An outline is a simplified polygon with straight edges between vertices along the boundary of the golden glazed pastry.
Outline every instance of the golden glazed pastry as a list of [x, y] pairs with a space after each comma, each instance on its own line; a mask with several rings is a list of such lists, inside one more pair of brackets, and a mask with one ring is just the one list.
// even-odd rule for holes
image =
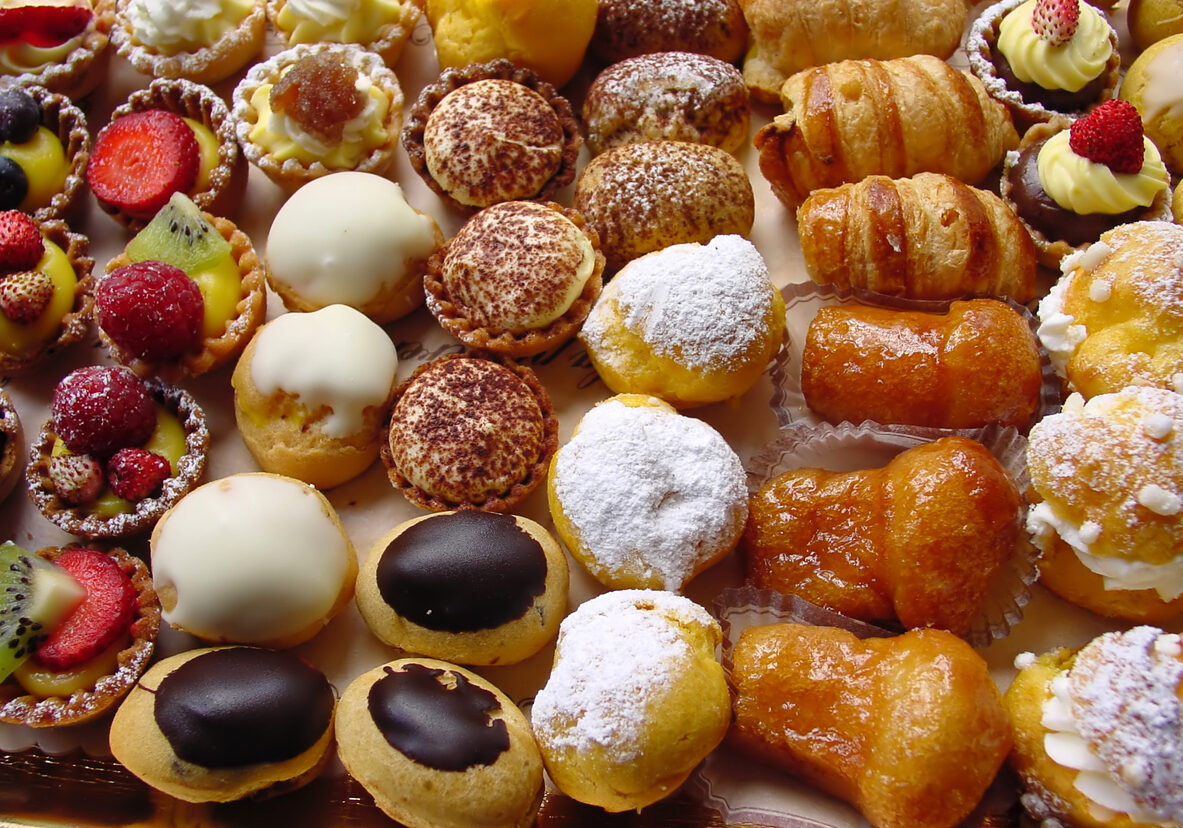
[[808, 68], [842, 60], [863, 58], [890, 59], [919, 54], [930, 54], [942, 59], [951, 56], [958, 46], [968, 18], [968, 6], [959, 0], [893, 0], [887, 3], [868, 0], [826, 0], [816, 3], [799, 3], [792, 0], [740, 0], [751, 32], [750, 43], [743, 64], [744, 78], [753, 96], [762, 101], [777, 103], [782, 84], [789, 76]]
[[630, 261], [605, 287], [578, 335], [601, 379], [615, 393], [651, 394], [678, 408], [690, 408], [737, 397], [753, 386], [783, 342], [785, 321], [783, 297], [771, 282], [766, 264], [754, 245], [739, 235], [720, 235], [705, 244], [690, 243], [673, 245]]
[[1015, 744], [1010, 760], [1025, 789], [1022, 801], [1028, 813], [1042, 824], [1054, 823], [1090, 828], [1122, 828], [1183, 825], [1183, 647], [1179, 636], [1148, 625], [1102, 634], [1080, 649], [1058, 649], [1039, 656], [1024, 652], [1015, 661], [1018, 671], [1004, 698], [1012, 723]]
[[1183, 30], [1150, 45], [1135, 58], [1126, 71], [1119, 90], [1120, 97], [1130, 102], [1136, 107], [1143, 122], [1145, 133], [1159, 149], [1168, 168], [1176, 175], [1183, 174], [1183, 91], [1176, 81], [1183, 66]]
[[1034, 246], [1024, 225], [995, 193], [967, 185], [948, 175], [920, 172], [911, 178], [893, 179], [875, 174], [857, 182], [812, 192], [797, 211], [797, 225], [806, 269], [814, 282], [918, 299], [952, 299], [973, 295], [1008, 297], [1023, 305], [1035, 298], [1037, 265]]
[[1023, 528], [1024, 500], [1013, 477], [982, 444], [964, 437], [949, 436], [905, 450], [883, 467], [844, 472], [811, 467], [786, 471], [769, 480], [751, 497], [749, 515], [741, 544], [748, 575], [756, 586], [791, 594], [858, 620], [901, 625], [906, 628], [937, 627], [965, 636], [988, 595], [996, 575], [1026, 540]]
[[346, 770], [373, 796], [375, 804], [392, 819], [409, 828], [526, 828], [534, 824], [542, 801], [544, 782], [542, 759], [528, 719], [507, 695], [483, 677], [460, 666], [434, 659], [407, 656], [374, 668], [352, 680], [342, 694], [337, 713], [338, 752]]
[[688, 599], [669, 592], [650, 590], [615, 590], [586, 601], [562, 622], [553, 666], [545, 686], [536, 695], [532, 711], [533, 725], [548, 773], [561, 792], [575, 800], [614, 812], [639, 810], [674, 793], [704, 757], [722, 741], [732, 716], [725, 674], [714, 653], [722, 638], [719, 624], [703, 608]]
[[590, 53], [601, 63], [607, 65], [643, 54], [677, 51], [701, 53], [732, 63], [738, 63], [747, 45], [748, 28], [740, 0], [648, 0], [642, 3], [635, 0], [599, 0], [595, 30], [591, 40]]
[[597, 580], [612, 589], [644, 588], [680, 591], [690, 580], [728, 555], [738, 543], [748, 512], [744, 471], [739, 458], [718, 433], [702, 421], [684, 416], [654, 397], [626, 394], [603, 400], [581, 418], [570, 440], [558, 449], [551, 462], [548, 483], [548, 503], [556, 532], [572, 555]]
[[764, 760], [856, 807], [875, 828], [953, 828], [974, 809], [1011, 749], [1010, 727], [1000, 694], [983, 658], [962, 640], [944, 630], [913, 630], [896, 637], [859, 639], [843, 629], [784, 623], [744, 628], [733, 650], [731, 676], [735, 721], [728, 739]]
[[472, 509], [427, 514], [399, 524], [375, 542], [359, 573], [356, 589], [357, 607], [370, 630], [383, 642], [408, 652], [467, 665], [513, 665], [534, 655], [554, 638], [566, 609], [569, 574], [566, 554], [546, 528], [529, 518]]
[[314, 312], [281, 314], [258, 330], [237, 362], [231, 380], [234, 391], [235, 421], [243, 441], [263, 471], [294, 477], [325, 490], [357, 477], [377, 459], [397, 381], [398, 356], [389, 334], [362, 313], [346, 305], [332, 305]]
[[670, 140], [709, 144], [735, 154], [747, 145], [750, 121], [749, 95], [740, 72], [733, 64], [709, 55], [679, 51], [644, 54], [609, 65], [597, 75], [585, 95], [581, 112], [588, 146], [594, 155], [621, 144], [660, 140]]
[[1062, 276], [1038, 306], [1039, 335], [1058, 372], [1066, 379], [1069, 387], [1087, 398], [1116, 391], [1128, 385], [1147, 385], [1183, 391], [1183, 227], [1169, 222], [1151, 221], [1126, 224], [1106, 232], [1084, 252], [1062, 260]]
[[985, 298], [953, 301], [944, 313], [889, 308], [855, 303], [822, 307], [809, 324], [802, 354], [801, 390], [811, 411], [830, 423], [870, 421], [947, 428], [978, 428], [993, 423], [1025, 430], [1041, 410], [1043, 387], [1041, 358], [1035, 333], [1018, 309], [999, 300]]
[[239, 646], [189, 649], [155, 663], [133, 689], [111, 722], [110, 745], [113, 756], [136, 777], [156, 789], [185, 802], [228, 802], [247, 798], [259, 800], [293, 790], [313, 780], [332, 755], [336, 691], [322, 672], [295, 654], [261, 648]]
[[1001, 163], [1006, 152], [1018, 145], [1019, 137], [1005, 107], [988, 96], [978, 79], [929, 54], [886, 60], [846, 60], [804, 70], [789, 77], [780, 91], [784, 112], [758, 131], [754, 139], [761, 169], [780, 201], [793, 210], [814, 190], [856, 181], [876, 173], [899, 179], [920, 172], [945, 173], [975, 186]]
[[356, 43], [380, 55], [386, 64], [393, 68], [397, 63], [412, 32], [423, 13], [424, 0], [266, 0], [266, 13], [269, 21], [288, 47], [303, 43], [329, 42]]
[[530, 70], [503, 59], [443, 71], [437, 80], [424, 88], [409, 115], [401, 137], [412, 166], [425, 183], [451, 207], [469, 211], [509, 200], [547, 200], [574, 179], [576, 160], [583, 140], [570, 102]]
[[576, 334], [602, 290], [604, 262], [597, 235], [578, 212], [552, 202], [509, 201], [491, 205], [474, 214], [447, 244], [430, 258], [424, 281], [427, 305], [441, 326], [468, 347], [519, 357], [532, 355], [565, 342]]
[[615, 146], [592, 159], [581, 171], [575, 185], [574, 206], [597, 232], [606, 258], [606, 273], [612, 275], [633, 259], [678, 243], [705, 243], [721, 235], [749, 236], [754, 222], [755, 198], [747, 171], [735, 157], [719, 147], [682, 141], [648, 141]]
[[1041, 582], [1065, 599], [1101, 615], [1132, 621], [1155, 622], [1178, 616], [1183, 607], [1183, 395], [1160, 388], [1132, 386], [1085, 401], [1078, 395], [1071, 395], [1060, 413], [1043, 418], [1030, 432], [1027, 454], [1031, 484], [1037, 496], [1028, 516], [1028, 529], [1044, 554], [1039, 563]]
[[397, 390], [388, 429], [380, 454], [393, 485], [415, 505], [438, 512], [468, 506], [501, 513], [522, 500], [544, 481], [547, 465], [558, 444], [558, 421], [548, 392], [529, 366], [460, 352], [421, 365]]
[[265, 0], [120, 0], [116, 0], [116, 11], [110, 39], [119, 54], [145, 75], [160, 78], [183, 78], [204, 84], [215, 84], [231, 76], [255, 57], [263, 47], [267, 26]]

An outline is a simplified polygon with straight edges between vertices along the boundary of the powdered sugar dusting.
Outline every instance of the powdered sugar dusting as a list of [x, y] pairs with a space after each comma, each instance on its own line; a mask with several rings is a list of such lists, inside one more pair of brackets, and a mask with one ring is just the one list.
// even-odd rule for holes
[[739, 361], [765, 332], [773, 300], [768, 268], [756, 246], [739, 235], [721, 235], [704, 245], [691, 243], [674, 245], [631, 261], [610, 282], [582, 329], [582, 338], [608, 362], [615, 361], [606, 341], [608, 329], [614, 324], [613, 303], [626, 328], [651, 346], [655, 353], [689, 367], [721, 368]]
[[620, 590], [603, 594], [580, 605], [560, 626], [555, 664], [546, 684], [537, 694], [531, 713], [535, 736], [552, 751], [606, 749], [614, 762], [627, 763], [637, 758], [645, 748], [644, 738], [650, 703], [671, 688], [694, 655], [679, 629], [684, 626], [717, 624], [705, 610], [690, 600], [672, 593], [647, 590]]
[[1069, 676], [1073, 708], [1080, 731], [1116, 781], [1141, 806], [1164, 821], [1183, 822], [1183, 705], [1178, 694], [1183, 678], [1183, 662], [1178, 653], [1179, 637], [1153, 627], [1140, 626], [1123, 633], [1114, 631], [1100, 636], [1081, 651]]
[[610, 399], [587, 412], [571, 440], [558, 451], [553, 488], [565, 514], [602, 571], [598, 575], [615, 576], [623, 572], [658, 578], [665, 589], [678, 590], [703, 562], [733, 547], [747, 515], [747, 493], [742, 462], [720, 435], [704, 422], [663, 408], [630, 406]]

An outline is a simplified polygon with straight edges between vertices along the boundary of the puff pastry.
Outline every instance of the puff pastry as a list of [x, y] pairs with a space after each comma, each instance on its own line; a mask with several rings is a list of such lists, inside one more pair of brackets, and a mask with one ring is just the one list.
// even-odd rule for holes
[[957, 49], [968, 18], [968, 5], [962, 0], [818, 0], [809, 4], [793, 0], [740, 0], [750, 29], [749, 49], [743, 65], [744, 78], [752, 95], [760, 100], [775, 102], [781, 85], [788, 76], [807, 68], [846, 59], [865, 58], [889, 59], [924, 53], [947, 59]]
[[975, 186], [1002, 162], [1006, 152], [1018, 146], [1018, 135], [1006, 107], [989, 97], [979, 80], [930, 54], [887, 60], [846, 60], [804, 70], [787, 78], [780, 92], [784, 111], [756, 133], [754, 143], [759, 155], [759, 168], [779, 199], [793, 210], [814, 190], [860, 180], [873, 173], [902, 178], [923, 171], [946, 173]]
[[811, 193], [797, 211], [797, 224], [806, 271], [815, 282], [919, 299], [951, 299], [969, 295], [1005, 296], [1024, 304], [1035, 298], [1037, 265], [1035, 247], [1023, 224], [999, 196], [944, 174], [919, 173], [910, 178], [894, 179], [879, 175]]

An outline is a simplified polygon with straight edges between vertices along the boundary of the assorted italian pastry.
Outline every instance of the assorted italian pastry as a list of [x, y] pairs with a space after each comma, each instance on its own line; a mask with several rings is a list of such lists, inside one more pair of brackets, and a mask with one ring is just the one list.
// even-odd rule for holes
[[[1060, 0], [819, 0], [5, 0], [0, 3], [0, 746], [109, 753], [169, 820], [237, 801], [261, 818], [321, 798], [326, 775], [348, 775], [369, 808], [411, 828], [528, 828], [570, 806], [588, 815], [731, 807], [700, 795], [713, 776], [748, 762], [773, 794], [788, 789], [871, 828], [953, 828], [1025, 819], [1044, 828], [1182, 828], [1183, 815], [1183, 327], [1183, 30], [1149, 0], [1121, 4]], [[1029, 635], [1028, 604], [1049, 622], [1036, 651], [1000, 657], [1001, 639]], [[770, 824], [797, 824], [796, 806], [775, 805]]]

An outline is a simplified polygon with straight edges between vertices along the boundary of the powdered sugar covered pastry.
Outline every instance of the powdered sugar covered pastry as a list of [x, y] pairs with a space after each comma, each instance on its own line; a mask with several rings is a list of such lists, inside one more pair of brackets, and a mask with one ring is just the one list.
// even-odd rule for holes
[[547, 771], [563, 793], [576, 800], [614, 812], [639, 809], [674, 793], [691, 771], [722, 739], [730, 722], [730, 700], [723, 670], [714, 653], [722, 638], [719, 624], [700, 605], [673, 593], [651, 590], [616, 590], [588, 600], [565, 618], [560, 627], [554, 663], [546, 685], [538, 692], [532, 710], [532, 722]]
[[1038, 498], [1029, 511], [1027, 526], [1044, 555], [1040, 565], [1042, 581], [1061, 596], [1101, 614], [1137, 620], [1172, 616], [1183, 609], [1183, 395], [1165, 389], [1133, 386], [1084, 401], [1078, 394], [1070, 397], [1060, 413], [1046, 417], [1030, 431], [1027, 456], [1031, 481]]
[[1090, 828], [1141, 825], [1175, 828], [1183, 824], [1183, 648], [1179, 636], [1145, 624], [1125, 631], [1105, 633], [1077, 651], [1059, 650], [1037, 657], [1028, 655], [1016, 664], [1021, 669], [1004, 697], [1015, 729], [1015, 751], [1010, 758], [1026, 788], [1022, 801], [1030, 814], [1046, 824], [1065, 824]]
[[1144, 221], [1122, 225], [1105, 233], [1086, 250], [1066, 257], [1061, 263], [1062, 276], [1038, 306], [1039, 334], [1059, 374], [1067, 379], [1069, 386], [1086, 397], [1119, 390], [1128, 385], [1149, 385], [1183, 392], [1183, 227], [1170, 222]]
[[748, 512], [746, 477], [738, 456], [715, 430], [702, 421], [683, 415], [656, 398], [642, 395], [618, 395], [597, 405], [582, 418], [569, 442], [561, 447], [552, 460], [548, 482], [550, 510], [558, 533], [572, 555], [598, 580], [611, 588], [644, 588], [678, 590], [699, 573], [718, 562], [737, 546]]

